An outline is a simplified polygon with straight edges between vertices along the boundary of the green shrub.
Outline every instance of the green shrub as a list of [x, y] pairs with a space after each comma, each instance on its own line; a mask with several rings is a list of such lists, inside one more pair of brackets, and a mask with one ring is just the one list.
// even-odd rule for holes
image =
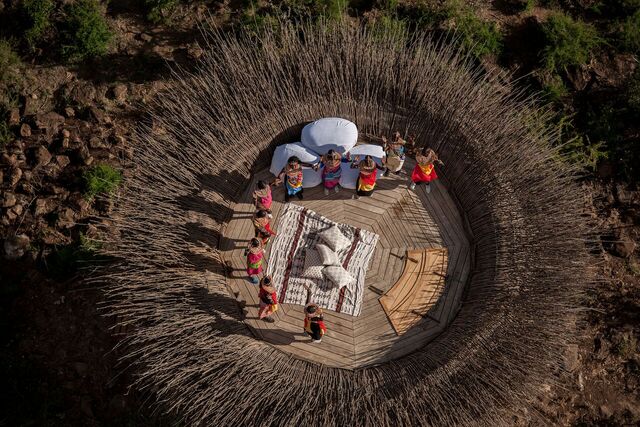
[[621, 37], [622, 44], [625, 49], [632, 52], [640, 53], [640, 8], [632, 15], [627, 18], [624, 22], [622, 26]]
[[556, 119], [556, 124], [558, 131], [558, 139], [557, 143], [560, 147], [559, 153], [562, 159], [567, 162], [573, 164], [586, 171], [591, 172], [595, 171], [600, 160], [605, 159], [609, 157], [605, 141], [600, 141], [596, 143], [592, 143], [588, 137], [580, 133], [573, 123], [573, 116], [564, 115], [561, 113]]
[[97, 0], [79, 0], [71, 4], [66, 9], [66, 19], [64, 25], [64, 38], [62, 52], [65, 57], [74, 60], [79, 60], [104, 55], [107, 51], [112, 35], [100, 5]]
[[106, 164], [102, 164], [94, 167], [83, 174], [85, 185], [85, 198], [92, 199], [98, 195], [113, 195], [122, 181], [122, 175], [120, 171]]
[[629, 80], [627, 84], [626, 93], [626, 102], [633, 115], [640, 115], [640, 67], [637, 67], [634, 73]]
[[24, 36], [30, 48], [33, 49], [38, 42], [40, 41], [45, 30], [51, 26], [50, 17], [55, 5], [53, 0], [23, 0], [22, 7], [30, 23], [30, 27], [26, 30]]
[[97, 240], [89, 238], [81, 233], [79, 237], [79, 241], [74, 243], [57, 248], [46, 257], [46, 263], [47, 269], [51, 277], [58, 280], [63, 280], [68, 279], [71, 274], [96, 264], [109, 261], [109, 258], [99, 253], [103, 243]]
[[464, 9], [455, 16], [456, 30], [460, 38], [461, 43], [464, 48], [469, 51], [477, 58], [490, 54], [499, 55], [502, 49], [502, 45], [503, 39], [502, 35], [494, 23], [485, 22], [481, 20], [474, 14], [472, 10]]
[[558, 102], [568, 94], [568, 90], [565, 85], [561, 78], [556, 74], [548, 81], [543, 88], [543, 92], [549, 101]]
[[9, 128], [8, 124], [3, 120], [0, 123], [0, 150], [13, 139], [13, 134]]
[[21, 64], [19, 56], [13, 51], [11, 43], [5, 39], [0, 39], [0, 84], [5, 84], [9, 83], [17, 77], [18, 69]]
[[147, 12], [147, 19], [152, 22], [156, 23], [165, 22], [168, 16], [175, 8], [179, 2], [179, 0], [145, 0], [145, 5]]
[[560, 12], [556, 12], [550, 16], [548, 20], [542, 25], [546, 40], [546, 45], [542, 53], [545, 66], [550, 70], [561, 70], [568, 66], [575, 65], [580, 65], [586, 63], [589, 59], [591, 52], [601, 44], [602, 40], [593, 26], [580, 21], [575, 21], [570, 17]]

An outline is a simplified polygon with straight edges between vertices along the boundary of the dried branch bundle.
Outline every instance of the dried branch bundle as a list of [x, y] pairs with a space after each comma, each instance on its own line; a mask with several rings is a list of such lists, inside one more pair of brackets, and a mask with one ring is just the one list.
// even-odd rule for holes
[[[107, 281], [105, 310], [128, 329], [119, 350], [138, 371], [138, 387], [149, 390], [158, 407], [181, 416], [188, 424], [217, 425], [482, 425], [511, 424], [510, 415], [530, 405], [561, 366], [562, 349], [574, 336], [578, 303], [588, 281], [586, 239], [588, 232], [581, 193], [572, 172], [560, 163], [547, 142], [555, 135], [544, 126], [530, 124], [546, 115], [508, 84], [485, 76], [454, 48], [423, 35], [373, 32], [340, 24], [329, 26], [280, 26], [257, 41], [249, 36], [206, 31], [206, 54], [196, 74], [176, 70], [175, 81], [150, 110], [153, 125], [142, 125], [136, 137], [137, 161], [114, 220], [120, 233], [113, 253], [120, 261], [94, 280]], [[377, 134], [409, 129], [420, 143], [434, 148], [447, 166], [441, 170], [467, 219], [475, 247], [473, 271], [460, 313], [441, 336], [413, 354], [384, 365], [348, 372], [297, 360], [254, 338], [242, 322], [235, 299], [227, 292], [224, 271], [216, 246], [234, 198], [246, 185], [252, 169], [266, 164], [275, 143], [297, 139], [302, 123], [330, 115], [354, 120], [362, 132]]]

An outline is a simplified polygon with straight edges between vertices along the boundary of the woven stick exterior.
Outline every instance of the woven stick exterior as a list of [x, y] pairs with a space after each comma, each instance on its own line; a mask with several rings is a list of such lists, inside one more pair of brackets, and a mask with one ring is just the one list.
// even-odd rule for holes
[[[175, 70], [174, 80], [149, 110], [150, 119], [136, 134], [137, 159], [113, 220], [118, 230], [110, 252], [119, 261], [94, 279], [106, 283], [105, 311], [127, 329], [119, 346], [124, 362], [137, 369], [137, 387], [147, 391], [160, 410], [172, 412], [189, 425], [312, 425], [511, 425], [511, 415], [527, 409], [561, 366], [562, 349], [574, 336], [578, 303], [589, 278], [586, 240], [589, 230], [583, 214], [583, 200], [573, 172], [560, 162], [548, 143], [555, 135], [540, 123], [547, 115], [501, 78], [488, 79], [455, 49], [421, 34], [409, 36], [335, 24], [330, 26], [280, 26], [259, 39], [207, 30], [205, 56], [196, 73]], [[442, 335], [416, 352], [386, 364], [349, 372], [298, 360], [253, 337], [241, 319], [240, 309], [226, 286], [224, 267], [216, 247], [232, 204], [254, 170], [267, 166], [276, 143], [296, 141], [305, 122], [331, 115], [353, 120], [362, 132], [388, 135], [397, 129], [416, 135], [417, 143], [436, 149], [445, 165], [438, 169], [467, 219], [474, 247], [472, 272], [460, 312]]]

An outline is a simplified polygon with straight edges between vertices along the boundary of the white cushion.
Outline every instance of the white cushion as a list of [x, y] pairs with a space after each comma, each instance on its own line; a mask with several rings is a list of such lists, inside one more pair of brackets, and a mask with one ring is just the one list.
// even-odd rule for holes
[[372, 156], [374, 160], [377, 163], [382, 166], [382, 158], [386, 156], [382, 147], [383, 146], [368, 144], [361, 144], [352, 148], [349, 152], [352, 159], [356, 156], [360, 156], [360, 160], [364, 159], [365, 156], [368, 155]]
[[317, 250], [312, 248], [306, 248], [305, 255], [303, 271], [303, 276], [306, 277], [319, 280], [323, 278], [322, 270], [325, 266], [323, 265], [321, 256]]
[[288, 159], [293, 156], [295, 156], [299, 158], [301, 162], [316, 164], [321, 158], [315, 153], [301, 145], [301, 143], [297, 142], [295, 143], [279, 145], [275, 149], [270, 168], [271, 173], [276, 176], [280, 173], [287, 163]]
[[323, 266], [328, 265], [339, 265], [339, 260], [337, 254], [329, 247], [323, 244], [317, 244], [316, 247], [317, 252], [321, 260], [321, 263]]
[[322, 183], [322, 169], [318, 169], [318, 171], [314, 171], [313, 168], [303, 167], [303, 188], [309, 188], [317, 186]]
[[301, 137], [302, 145], [318, 154], [323, 155], [327, 153], [330, 148], [343, 154], [355, 146], [358, 136], [358, 131], [355, 124], [345, 119], [339, 118], [324, 118], [315, 121], [305, 126], [302, 131]]
[[345, 269], [341, 266], [331, 265], [333, 266], [327, 266], [323, 268], [322, 272], [327, 279], [339, 287], [352, 285], [356, 279]]
[[347, 248], [351, 245], [351, 241], [342, 233], [336, 225], [333, 226], [319, 233], [319, 237], [332, 249], [337, 252]]
[[[342, 169], [340, 180], [339, 182], [341, 187], [348, 189], [355, 189], [357, 180], [359, 173], [359, 168], [351, 168], [350, 165], [352, 163], [342, 163], [341, 167]], [[383, 175], [384, 171], [382, 170], [377, 170], [377, 178], [379, 178]]]

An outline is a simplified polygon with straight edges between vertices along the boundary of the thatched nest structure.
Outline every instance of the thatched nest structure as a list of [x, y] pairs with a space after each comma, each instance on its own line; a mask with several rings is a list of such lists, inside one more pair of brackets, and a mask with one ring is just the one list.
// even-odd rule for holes
[[[258, 39], [207, 32], [206, 53], [197, 73], [176, 72], [176, 81], [152, 109], [153, 125], [143, 126], [138, 134], [136, 167], [115, 215], [119, 233], [114, 254], [121, 260], [107, 272], [107, 311], [127, 327], [120, 350], [137, 371], [140, 388], [147, 390], [162, 409], [176, 413], [190, 425], [481, 425], [512, 424], [511, 414], [522, 412], [553, 381], [552, 374], [561, 368], [562, 350], [574, 334], [576, 307], [586, 280], [587, 256], [581, 194], [571, 172], [559, 160], [547, 143], [553, 135], [540, 123], [545, 117], [509, 85], [489, 79], [454, 49], [422, 35], [409, 36], [338, 26], [281, 27]], [[474, 267], [460, 313], [443, 334], [416, 352], [386, 364], [353, 371], [330, 368], [295, 359], [254, 338], [242, 322], [235, 299], [227, 292], [224, 267], [215, 247], [235, 196], [247, 183], [253, 168], [265, 165], [275, 144], [297, 138], [303, 123], [325, 116], [340, 116], [356, 122], [362, 132], [378, 134], [407, 129], [439, 153], [447, 167], [443, 169], [473, 235]]]

